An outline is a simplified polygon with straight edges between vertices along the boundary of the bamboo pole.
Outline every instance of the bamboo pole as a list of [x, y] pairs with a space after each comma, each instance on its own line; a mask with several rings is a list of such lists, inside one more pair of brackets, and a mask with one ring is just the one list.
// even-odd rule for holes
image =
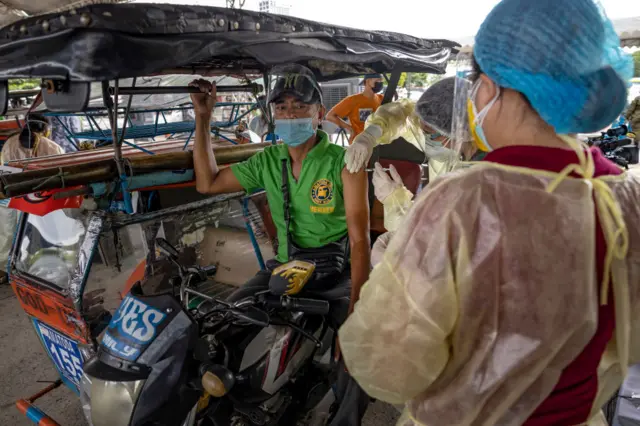
[[[95, 183], [112, 181], [118, 177], [118, 172], [115, 158], [96, 162], [72, 165], [55, 168], [42, 169], [4, 175], [0, 179], [0, 199], [16, 197], [39, 191], [59, 189]], [[142, 175], [155, 172], [193, 169], [193, 157], [191, 151], [181, 151], [171, 153], [125, 159], [125, 172], [127, 176], [136, 175]], [[271, 143], [262, 143], [220, 147], [214, 147], [213, 149], [217, 162], [222, 165], [241, 162], [264, 150]]]

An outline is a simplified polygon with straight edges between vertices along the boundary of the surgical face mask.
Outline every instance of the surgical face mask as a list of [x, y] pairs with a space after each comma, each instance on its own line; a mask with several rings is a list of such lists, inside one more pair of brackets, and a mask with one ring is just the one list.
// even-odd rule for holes
[[438, 145], [442, 146], [442, 143], [436, 140], [437, 139], [444, 135], [438, 132], [433, 132], [435, 133], [425, 133], [425, 139], [435, 144], [440, 144]]
[[283, 141], [287, 146], [295, 147], [303, 144], [316, 134], [316, 130], [313, 124], [313, 118], [300, 118], [296, 119], [275, 119], [275, 132]]
[[500, 87], [497, 87], [495, 97], [478, 113], [475, 103], [475, 99], [482, 82], [480, 78], [472, 89], [471, 94], [467, 102], [468, 116], [471, 133], [476, 144], [479, 149], [484, 152], [489, 152], [493, 150], [487, 140], [482, 126], [485, 118], [500, 96]]
[[373, 87], [372, 89], [374, 93], [379, 93], [383, 91], [384, 87], [383, 82], [376, 82]]
[[451, 140], [448, 138], [443, 142], [441, 142], [428, 139], [425, 142], [425, 155], [430, 159], [443, 161], [453, 159], [456, 155], [455, 151], [447, 147], [450, 145]]

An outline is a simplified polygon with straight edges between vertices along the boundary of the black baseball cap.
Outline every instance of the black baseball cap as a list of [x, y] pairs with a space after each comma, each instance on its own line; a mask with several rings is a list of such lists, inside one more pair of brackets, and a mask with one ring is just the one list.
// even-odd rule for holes
[[271, 76], [274, 82], [270, 92], [268, 102], [271, 103], [278, 101], [283, 95], [291, 95], [303, 102], [309, 104], [322, 104], [323, 101], [322, 92], [315, 76], [309, 69], [301, 65], [293, 64], [294, 65], [283, 66], [276, 68], [271, 72]]
[[363, 85], [364, 84], [366, 80], [371, 79], [383, 79], [383, 78], [382, 74], [378, 73], [369, 73], [371, 74], [366, 74], [360, 82], [359, 85]]

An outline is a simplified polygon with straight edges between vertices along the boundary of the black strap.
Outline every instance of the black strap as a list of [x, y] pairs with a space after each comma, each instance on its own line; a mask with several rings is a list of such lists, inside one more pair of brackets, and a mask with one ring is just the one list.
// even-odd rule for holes
[[284, 217], [285, 221], [287, 254], [287, 255], [290, 260], [291, 247], [290, 224], [291, 219], [290, 208], [290, 197], [288, 181], [288, 173], [287, 160], [283, 158], [282, 163], [282, 178], [281, 189], [283, 196]]

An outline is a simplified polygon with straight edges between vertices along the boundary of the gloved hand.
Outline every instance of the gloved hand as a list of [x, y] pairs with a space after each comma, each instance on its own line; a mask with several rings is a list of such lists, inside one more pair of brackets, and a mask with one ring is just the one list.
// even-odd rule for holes
[[380, 127], [376, 125], [370, 125], [354, 139], [353, 143], [346, 149], [345, 162], [347, 169], [350, 173], [356, 173], [366, 166], [372, 154], [378, 138], [382, 135], [382, 131]]
[[384, 253], [385, 252], [392, 237], [394, 233], [390, 232], [386, 232], [378, 237], [373, 246], [371, 253], [371, 262], [373, 268], [382, 261]]
[[390, 164], [389, 171], [390, 175], [386, 173], [380, 163], [375, 163], [375, 168], [372, 180], [375, 196], [383, 205], [386, 198], [390, 196], [395, 190], [404, 186], [401, 178], [394, 166]]

